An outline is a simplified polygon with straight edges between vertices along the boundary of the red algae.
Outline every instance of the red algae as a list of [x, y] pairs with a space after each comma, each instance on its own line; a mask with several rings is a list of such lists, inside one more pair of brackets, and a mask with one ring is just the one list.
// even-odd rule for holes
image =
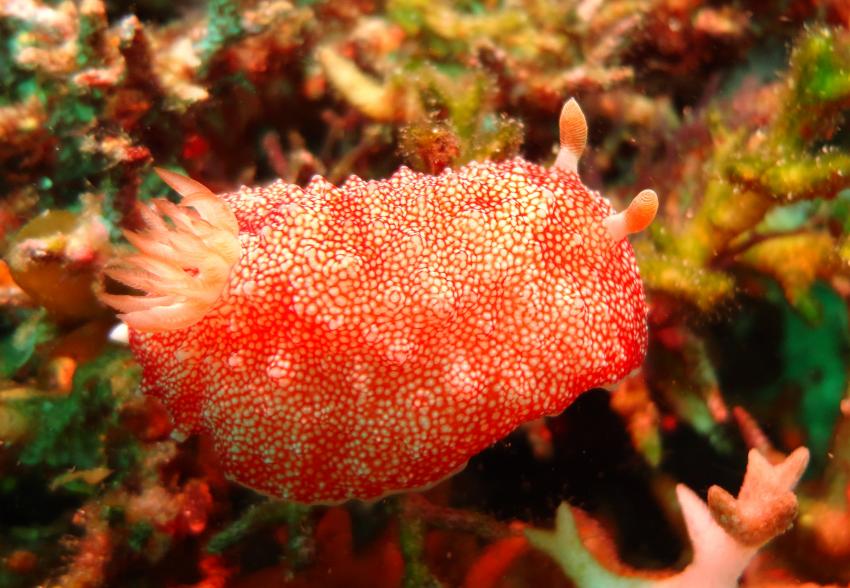
[[646, 304], [633, 252], [625, 236], [649, 225], [658, 204], [654, 192], [644, 190], [625, 212], [617, 214], [606, 200], [583, 185], [575, 170], [586, 136], [586, 123], [575, 101], [569, 101], [561, 114], [562, 152], [550, 169], [519, 159], [471, 164], [430, 177], [402, 168], [386, 181], [366, 181], [352, 176], [339, 188], [317, 176], [304, 189], [281, 181], [216, 197], [197, 182], [167, 174], [162, 177], [185, 196], [180, 208], [161, 200], [143, 214], [149, 230], [127, 235], [141, 252], [122, 260], [108, 272], [114, 278], [144, 292], [144, 296], [106, 296], [130, 327], [130, 343], [143, 369], [142, 390], [163, 400], [181, 434], [209, 433], [226, 472], [238, 482], [270, 495], [310, 503], [375, 498], [392, 492], [427, 486], [460, 469], [469, 458], [528, 420], [562, 411], [584, 390], [618, 380], [639, 365], [646, 351]]

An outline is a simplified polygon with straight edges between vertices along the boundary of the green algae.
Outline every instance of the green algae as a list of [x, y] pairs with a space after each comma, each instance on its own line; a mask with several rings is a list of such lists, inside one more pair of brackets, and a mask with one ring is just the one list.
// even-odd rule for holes
[[21, 465], [40, 468], [46, 472], [59, 472], [69, 469], [88, 469], [100, 466], [108, 467], [121, 464], [122, 468], [118, 476], [125, 474], [135, 461], [136, 450], [132, 443], [125, 444], [127, 440], [120, 439], [118, 444], [107, 449], [103, 444], [109, 432], [120, 429], [121, 423], [117, 406], [133, 394], [138, 382], [139, 370], [127, 352], [115, 350], [106, 352], [95, 360], [80, 367], [74, 377], [72, 393], [64, 397], [52, 398], [38, 398], [21, 402], [20, 407], [36, 425], [34, 436], [19, 453]]
[[403, 579], [404, 588], [438, 588], [442, 585], [432, 574], [424, 561], [424, 545], [423, 541], [424, 527], [423, 522], [414, 515], [400, 518], [399, 538], [402, 554], [405, 564], [405, 571]]
[[820, 28], [809, 32], [795, 47], [791, 62], [795, 80], [792, 87], [795, 94], [793, 104], [799, 104], [799, 108], [811, 107], [822, 109], [825, 105], [846, 106], [850, 95], [850, 49], [847, 44], [848, 32], [835, 29]]
[[215, 534], [208, 542], [206, 548], [211, 553], [220, 554], [243, 541], [251, 535], [263, 529], [283, 523], [292, 529], [297, 529], [304, 521], [305, 515], [310, 511], [307, 507], [292, 503], [280, 501], [266, 501], [252, 506], [248, 509], [235, 521], [226, 528]]
[[9, 378], [13, 376], [33, 359], [37, 346], [50, 340], [56, 335], [55, 326], [48, 320], [45, 311], [38, 311], [32, 313], [19, 324], [11, 333], [0, 339], [0, 377]]
[[728, 251], [736, 251], [734, 243], [752, 232], [771, 211], [796, 202], [816, 199], [831, 200], [850, 186], [850, 154], [834, 149], [820, 149], [818, 153], [810, 153], [825, 137], [829, 136], [842, 118], [848, 95], [831, 79], [850, 69], [850, 37], [830, 29], [815, 29], [802, 34], [792, 52], [791, 63], [771, 124], [754, 136], [725, 127], [721, 117], [714, 116], [713, 150], [704, 169], [705, 187], [695, 215], [680, 228], [666, 232], [657, 229], [652, 232], [657, 250], [643, 249], [641, 264], [644, 276], [651, 288], [688, 300], [706, 311], [730, 296], [735, 290], [719, 275], [707, 285], [700, 282], [704, 277], [724, 268], [721, 262]]
[[207, 64], [217, 51], [229, 43], [237, 39], [244, 33], [238, 5], [232, 0], [211, 0], [207, 5], [207, 33], [201, 45], [201, 50]]

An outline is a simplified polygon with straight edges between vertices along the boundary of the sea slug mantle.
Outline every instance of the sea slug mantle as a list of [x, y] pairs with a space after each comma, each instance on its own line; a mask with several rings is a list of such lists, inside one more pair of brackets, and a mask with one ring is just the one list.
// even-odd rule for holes
[[646, 303], [634, 256], [625, 235], [646, 228], [658, 209], [655, 193], [645, 189], [624, 212], [616, 213], [605, 199], [582, 184], [575, 170], [586, 141], [586, 121], [575, 100], [568, 101], [560, 115], [561, 151], [553, 167], [545, 168], [521, 159], [471, 164], [430, 177], [401, 167], [390, 179], [369, 182], [353, 176], [338, 188], [317, 176], [304, 188], [280, 182], [217, 196], [197, 182], [165, 171], [162, 178], [185, 197], [178, 206], [159, 199], [142, 211], [147, 229], [126, 235], [139, 252], [114, 261], [107, 274], [139, 291], [139, 295], [103, 295], [129, 326], [131, 346], [143, 368], [143, 390], [165, 402], [180, 433], [209, 433], [226, 472], [234, 480], [273, 496], [309, 503], [373, 497], [430, 484], [461, 468], [467, 459], [529, 419], [562, 411], [583, 390], [619, 379], [641, 363], [646, 349]]

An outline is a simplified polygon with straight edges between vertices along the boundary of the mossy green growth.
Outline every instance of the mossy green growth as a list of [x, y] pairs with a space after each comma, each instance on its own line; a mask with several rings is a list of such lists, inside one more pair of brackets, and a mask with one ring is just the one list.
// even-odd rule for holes
[[428, 65], [417, 69], [412, 75], [419, 87], [421, 95], [431, 115], [406, 125], [401, 131], [401, 149], [415, 169], [429, 173], [437, 173], [447, 166], [459, 166], [473, 161], [502, 160], [516, 155], [523, 140], [524, 129], [521, 123], [508, 117], [494, 114], [492, 106], [494, 89], [488, 79], [481, 75]]
[[146, 521], [142, 521], [132, 525], [129, 530], [129, 535], [127, 541], [129, 548], [136, 553], [142, 553], [145, 549], [147, 543], [153, 535], [155, 530], [152, 524]]
[[[691, 219], [668, 231], [653, 230], [655, 248], [645, 247], [638, 251], [641, 269], [649, 287], [689, 302], [706, 312], [735, 291], [735, 279], [726, 271], [746, 250], [748, 239], [757, 244], [754, 232], [766, 216], [779, 207], [810, 200], [831, 200], [850, 186], [850, 155], [830, 144], [850, 109], [850, 35], [845, 31], [822, 27], [806, 31], [797, 39], [783, 86], [775, 97], [775, 111], [770, 122], [758, 129], [741, 130], [718, 109], [709, 115], [708, 121], [712, 130], [713, 151], [704, 165], [702, 196]], [[799, 309], [809, 302], [800, 297]]]
[[[24, 446], [18, 458], [21, 465], [41, 468], [58, 473], [73, 469], [79, 470], [120, 465], [124, 471], [117, 471], [111, 480], [119, 480], [135, 461], [133, 457], [139, 450], [133, 441], [125, 436], [113, 434], [122, 430], [118, 407], [136, 391], [139, 377], [139, 369], [128, 352], [123, 350], [110, 350], [92, 362], [80, 366], [74, 378], [72, 392], [63, 398], [44, 397], [21, 401], [20, 409], [27, 414], [36, 427], [33, 438]], [[115, 443], [107, 447], [108, 441], [114, 437]]]
[[234, 522], [211, 538], [207, 546], [207, 551], [214, 554], [220, 554], [242, 542], [249, 536], [264, 528], [281, 524], [286, 524], [289, 529], [293, 541], [302, 534], [298, 532], [300, 525], [309, 512], [309, 507], [293, 503], [277, 501], [267, 501], [252, 506]]
[[417, 57], [445, 64], [462, 64], [470, 54], [474, 53], [479, 42], [500, 46], [516, 56], [533, 59], [542, 57], [537, 44], [538, 32], [526, 11], [519, 7], [506, 3], [490, 6], [482, 2], [451, 2], [444, 0], [390, 0], [386, 5], [387, 18], [401, 27], [409, 37], [416, 37]]
[[78, 22], [77, 51], [76, 58], [77, 64], [81, 67], [93, 67], [98, 65], [99, 59], [98, 45], [100, 41], [100, 36], [105, 28], [106, 24], [100, 15], [92, 14], [81, 14]]
[[414, 515], [405, 514], [402, 508], [399, 520], [399, 539], [401, 550], [405, 565], [405, 571], [403, 582], [403, 588], [438, 588], [442, 585], [434, 578], [424, 560], [424, 522]]
[[243, 30], [239, 8], [233, 0], [210, 0], [207, 5], [207, 15], [208, 19], [207, 32], [201, 44], [201, 52], [207, 65], [212, 56], [229, 42], [238, 38], [243, 34]]
[[36, 579], [52, 566], [59, 565], [63, 554], [61, 550], [63, 536], [67, 539], [69, 530], [63, 521], [55, 523], [8, 526], [0, 527], [2, 531], [2, 545], [0, 545], [0, 560], [5, 560], [7, 556], [16, 550], [25, 550], [37, 554], [39, 559], [39, 568], [34, 574], [18, 573], [9, 569], [4, 565], [0, 564], [0, 588], [30, 588], [35, 585]]
[[785, 202], [793, 202], [821, 197], [828, 198], [848, 185], [848, 179], [846, 174], [850, 173], [850, 155], [838, 151], [822, 153], [814, 157], [793, 153], [784, 154], [775, 153], [776, 158], [769, 164], [767, 159], [762, 156], [743, 158], [731, 164], [729, 170], [731, 181], [739, 182], [761, 194]]
[[0, 105], [17, 101], [23, 98], [19, 90], [21, 84], [32, 79], [32, 74], [25, 71], [16, 65], [15, 56], [18, 49], [18, 43], [10, 22], [0, 22]]
[[[26, 415], [32, 427], [13, 462], [18, 464], [0, 479], [0, 498], [16, 500], [11, 507], [19, 523], [0, 524], [0, 560], [13, 549], [27, 549], [38, 557], [39, 569], [34, 575], [7, 573], [0, 564], [0, 587], [32, 586], [38, 581], [41, 571], [53, 570], [67, 554], [59, 539], [72, 533], [68, 514], [82, 498], [96, 495], [104, 484], [73, 473], [98, 468], [110, 475], [106, 484], [120, 484], [138, 463], [139, 446], [120, 421], [120, 406], [137, 388], [139, 372], [126, 350], [109, 350], [97, 359], [78, 368], [71, 393], [66, 396], [32, 395], [20, 400], [8, 400], [9, 404]], [[15, 452], [16, 445], [8, 449]]]
[[98, 152], [87, 152], [83, 147], [84, 139], [97, 123], [98, 112], [103, 108], [103, 98], [100, 92], [81, 94], [57, 87], [47, 87], [43, 90], [52, 95], [50, 113], [46, 126], [59, 140], [56, 146], [56, 159], [52, 172], [50, 189], [42, 194], [45, 204], [51, 205], [56, 201], [76, 200], [80, 191], [93, 188], [89, 183], [106, 169], [107, 163], [104, 157]]
[[34, 356], [37, 346], [51, 339], [55, 333], [55, 326], [46, 318], [46, 312], [40, 310], [29, 314], [11, 333], [0, 339], [0, 377], [10, 378], [26, 365]]
[[680, 257], [656, 252], [648, 242], [644, 241], [635, 245], [641, 275], [648, 290], [667, 294], [691, 303], [700, 311], [707, 312], [734, 292], [735, 282], [731, 276], [723, 272], [701, 267]]
[[776, 148], [787, 147], [798, 149], [814, 139], [828, 138], [833, 134], [850, 105], [850, 32], [824, 27], [819, 27], [807, 31], [798, 39], [791, 56], [786, 96], [783, 97], [782, 108], [770, 139]]
[[821, 104], [833, 102], [846, 102], [850, 97], [850, 37], [846, 31], [829, 28], [817, 28], [805, 35], [795, 48], [792, 58], [792, 69], [795, 80], [795, 97], [803, 104]]

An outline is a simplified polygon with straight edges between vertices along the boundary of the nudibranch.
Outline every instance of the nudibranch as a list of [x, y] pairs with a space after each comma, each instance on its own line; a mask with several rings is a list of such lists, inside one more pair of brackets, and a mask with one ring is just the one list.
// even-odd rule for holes
[[138, 293], [103, 296], [128, 326], [130, 345], [143, 369], [142, 391], [163, 400], [179, 434], [210, 434], [224, 470], [235, 481], [267, 494], [303, 503], [328, 503], [354, 498], [369, 499], [434, 483], [461, 468], [469, 458], [528, 420], [561, 412], [581, 391], [619, 379], [642, 363], [647, 343], [645, 298], [633, 251], [625, 236], [648, 226], [657, 211], [657, 196], [650, 190], [642, 191], [625, 211], [617, 213], [608, 201], [582, 184], [575, 169], [588, 135], [585, 118], [576, 101], [569, 100], [560, 114], [560, 153], [548, 169], [519, 158], [498, 162], [475, 162], [431, 177], [402, 167], [387, 180], [367, 181], [354, 176], [338, 187], [317, 176], [303, 188], [280, 181], [217, 196], [197, 181], [161, 170], [162, 179], [183, 196], [179, 206], [161, 198], [140, 209], [146, 228], [125, 234], [137, 251], [114, 262], [105, 273]]

